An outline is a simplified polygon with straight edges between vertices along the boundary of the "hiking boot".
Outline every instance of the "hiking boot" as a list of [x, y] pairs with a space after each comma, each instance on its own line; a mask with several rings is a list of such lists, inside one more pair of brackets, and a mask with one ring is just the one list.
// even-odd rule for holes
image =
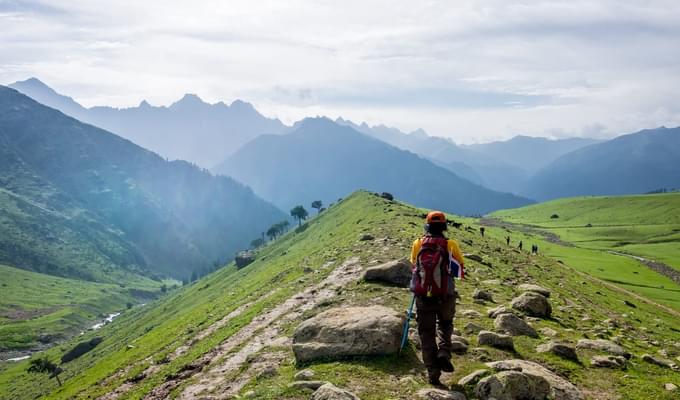
[[440, 378], [441, 372], [438, 370], [428, 370], [428, 383], [436, 387], [440, 387], [445, 386], [441, 383]]
[[437, 358], [437, 364], [441, 370], [445, 372], [449, 372], [449, 373], [454, 371], [454, 367], [451, 361], [449, 356], [444, 354], [440, 354]]

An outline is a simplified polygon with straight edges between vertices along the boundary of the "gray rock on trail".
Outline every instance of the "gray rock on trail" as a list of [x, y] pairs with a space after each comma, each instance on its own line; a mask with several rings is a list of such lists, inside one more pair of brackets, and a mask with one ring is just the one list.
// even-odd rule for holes
[[603, 339], [598, 339], [594, 340], [588, 339], [581, 339], [577, 342], [576, 349], [583, 349], [594, 350], [603, 352], [608, 353], [613, 355], [622, 356], [628, 359], [631, 358], [631, 354], [624, 349], [619, 345], [611, 341]]
[[643, 361], [665, 368], [670, 368], [668, 369], [678, 370], [678, 366], [672, 362], [670, 361], [660, 359], [648, 354], [644, 354], [641, 358]]
[[468, 349], [468, 345], [465, 343], [460, 341], [452, 340], [451, 345], [451, 352], [457, 354], [462, 354], [466, 353]]
[[483, 330], [484, 328], [479, 325], [469, 322], [471, 323], [467, 323], [463, 329], [464, 333], [470, 334], [477, 333]]
[[532, 317], [549, 318], [552, 312], [552, 308], [546, 297], [540, 294], [533, 292], [525, 292], [511, 301], [511, 306], [512, 308], [523, 312]]
[[478, 300], [493, 302], [493, 297], [491, 293], [485, 290], [479, 289], [475, 289], [472, 296], [473, 299]]
[[307, 380], [311, 380], [315, 375], [314, 371], [307, 369], [295, 373], [294, 378], [297, 381]]
[[538, 285], [532, 284], [522, 284], [518, 286], [518, 289], [525, 292], [534, 292], [542, 295], [546, 297], [546, 298], [550, 297], [551, 291], [545, 288]]
[[295, 381], [289, 384], [288, 383], [288, 387], [298, 389], [306, 389], [314, 391], [329, 382], [322, 381], [308, 380], [301, 380], [299, 381]]
[[487, 310], [487, 315], [491, 318], [495, 318], [499, 315], [503, 314], [512, 313], [512, 311], [506, 307], [501, 305], [500, 306], [490, 309]]
[[486, 369], [479, 369], [469, 374], [462, 378], [458, 381], [458, 385], [465, 386], [474, 386], [483, 378], [491, 374], [493, 371]]
[[578, 361], [578, 358], [575, 347], [564, 343], [555, 342], [551, 341], [551, 342], [537, 346], [536, 351], [539, 353], [552, 353], [562, 358], [569, 359], [574, 361]]
[[317, 389], [312, 395], [311, 400], [360, 400], [360, 398], [354, 394], [346, 390], [337, 387], [330, 383], [326, 383]]
[[452, 341], [456, 341], [461, 342], [467, 345], [469, 345], [469, 342], [465, 337], [454, 334], [453, 334], [451, 338], [452, 338]]
[[515, 370], [519, 368], [523, 373], [540, 376], [546, 379], [550, 386], [550, 394], [552, 399], [557, 400], [584, 400], [584, 395], [580, 390], [570, 382], [537, 363], [516, 359], [485, 363], [485, 365], [498, 371], [509, 370]]
[[501, 349], [510, 351], [514, 350], [514, 346], [512, 337], [508, 335], [498, 334], [494, 332], [488, 331], [481, 331], [478, 335], [478, 345], [485, 345]]
[[401, 314], [389, 308], [382, 306], [372, 306], [368, 307], [351, 307], [333, 308], [323, 312], [301, 323], [294, 332], [292, 348], [298, 363], [321, 358], [340, 358], [350, 356], [373, 355], [383, 355], [397, 353], [399, 349], [404, 318]]
[[527, 336], [537, 338], [538, 335], [535, 329], [515, 314], [499, 314], [494, 321], [494, 326], [495, 330], [513, 336]]
[[597, 368], [612, 368], [616, 369], [620, 368], [624, 368], [626, 364], [626, 359], [621, 356], [607, 355], [601, 356], [603, 355], [595, 355], [591, 360], [591, 366]]
[[545, 400], [550, 392], [550, 386], [547, 380], [541, 376], [515, 371], [503, 371], [496, 374], [486, 377], [479, 381], [475, 389], [475, 393], [480, 400], [514, 400], [518, 399], [529, 400]]
[[367, 268], [364, 272], [362, 278], [366, 281], [373, 281], [384, 282], [400, 286], [401, 287], [408, 287], [410, 282], [412, 264], [406, 258], [401, 260], [395, 260], [373, 267]]
[[439, 389], [432, 389], [428, 388], [419, 390], [416, 394], [419, 399], [426, 400], [466, 400], [465, 394], [458, 392], [454, 391], [450, 391]]

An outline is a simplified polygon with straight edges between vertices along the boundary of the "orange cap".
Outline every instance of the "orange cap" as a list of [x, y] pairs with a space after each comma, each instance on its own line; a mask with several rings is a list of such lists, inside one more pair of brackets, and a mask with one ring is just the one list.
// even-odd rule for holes
[[440, 211], [431, 211], [431, 212], [427, 214], [426, 221], [427, 224], [434, 223], [446, 223], [446, 217], [444, 213]]

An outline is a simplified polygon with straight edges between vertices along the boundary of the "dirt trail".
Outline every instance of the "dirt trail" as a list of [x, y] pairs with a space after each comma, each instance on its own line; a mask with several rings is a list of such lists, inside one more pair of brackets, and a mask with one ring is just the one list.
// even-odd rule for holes
[[289, 338], [281, 336], [281, 328], [286, 322], [296, 318], [322, 301], [335, 296], [337, 289], [359, 279], [362, 269], [358, 262], [358, 258], [351, 258], [336, 268], [323, 281], [292, 296], [284, 302], [260, 315], [234, 335], [207, 353], [159, 386], [153, 389], [144, 399], [151, 400], [158, 400], [167, 398], [171, 392], [191, 378], [193, 382], [178, 395], [179, 399], [214, 399], [227, 398], [238, 392], [262, 366], [262, 362], [254, 363], [249, 371], [235, 380], [229, 380], [230, 376], [246, 362], [249, 356], [256, 353], [266, 346], [289, 344]]
[[680, 285], [680, 272], [669, 266], [663, 263], [642, 257], [620, 252], [614, 251], [608, 251], [608, 253], [616, 255], [621, 256], [632, 258], [640, 262], [649, 268], [662, 275], [670, 279], [676, 283]]
[[493, 218], [480, 218], [479, 223], [484, 226], [495, 227], [499, 227], [523, 232], [524, 233], [542, 236], [548, 241], [552, 243], [567, 247], [575, 247], [572, 243], [564, 241], [555, 233], [547, 231], [543, 228], [529, 225], [517, 224]]

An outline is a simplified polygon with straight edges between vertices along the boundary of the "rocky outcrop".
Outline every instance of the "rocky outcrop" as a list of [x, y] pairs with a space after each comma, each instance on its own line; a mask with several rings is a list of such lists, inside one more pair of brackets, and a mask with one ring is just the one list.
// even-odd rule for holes
[[546, 379], [550, 386], [550, 395], [555, 400], [584, 400], [584, 395], [580, 390], [570, 382], [549, 370], [539, 364], [529, 361], [514, 359], [487, 363], [486, 365], [495, 370], [499, 371], [520, 369], [523, 373], [540, 376]]
[[591, 360], [591, 366], [597, 368], [624, 368], [626, 364], [626, 360], [623, 356], [604, 355], [606, 356], [599, 355], [595, 355]]
[[535, 292], [525, 292], [512, 300], [511, 305], [512, 308], [523, 312], [532, 317], [545, 318], [550, 318], [552, 311], [552, 309], [550, 304], [546, 297]]
[[481, 369], [473, 372], [460, 379], [457, 384], [464, 387], [467, 386], [475, 386], [483, 378], [491, 374], [493, 371], [486, 369]]
[[522, 284], [518, 286], [518, 289], [525, 292], [534, 292], [542, 295], [547, 298], [550, 297], [551, 291], [541, 286], [533, 284]]
[[535, 329], [515, 314], [499, 314], [494, 321], [494, 326], [496, 331], [505, 333], [512, 336], [527, 336], [536, 338], [538, 335]]
[[326, 383], [317, 389], [312, 395], [311, 400], [360, 400], [358, 396], [346, 390], [337, 387], [330, 383]]
[[295, 331], [293, 337], [293, 351], [298, 362], [303, 362], [323, 358], [341, 358], [350, 356], [373, 355], [381, 355], [397, 353], [399, 349], [404, 317], [390, 308], [379, 306], [353, 307], [334, 308], [323, 312], [301, 323]]
[[402, 287], [408, 287], [410, 282], [412, 265], [409, 260], [395, 260], [373, 267], [367, 268], [363, 274], [363, 280], [370, 281], [384, 282]]
[[631, 354], [624, 349], [619, 345], [611, 341], [602, 339], [590, 340], [592, 339], [582, 339], [577, 342], [576, 349], [585, 349], [599, 351], [607, 353], [618, 356], [622, 356], [628, 359], [631, 357]]
[[536, 351], [539, 353], [544, 353], [548, 352], [556, 355], [563, 358], [568, 359], [575, 361], [578, 361], [578, 358], [575, 347], [564, 343], [551, 342], [537, 346]]
[[550, 386], [546, 379], [540, 376], [516, 371], [503, 371], [496, 374], [486, 377], [479, 381], [475, 389], [475, 393], [480, 400], [514, 400], [518, 399], [529, 400], [545, 400], [550, 391]]
[[472, 298], [476, 300], [486, 301], [493, 302], [493, 297], [491, 293], [485, 290], [480, 289], [476, 289], [473, 293]]
[[491, 318], [495, 318], [499, 315], [508, 313], [512, 313], [513, 312], [506, 307], [501, 305], [495, 308], [489, 309], [487, 311], [487, 315]]
[[478, 335], [478, 345], [485, 345], [501, 349], [510, 351], [514, 350], [514, 346], [512, 337], [508, 335], [500, 334], [495, 333], [490, 331], [481, 331]]

